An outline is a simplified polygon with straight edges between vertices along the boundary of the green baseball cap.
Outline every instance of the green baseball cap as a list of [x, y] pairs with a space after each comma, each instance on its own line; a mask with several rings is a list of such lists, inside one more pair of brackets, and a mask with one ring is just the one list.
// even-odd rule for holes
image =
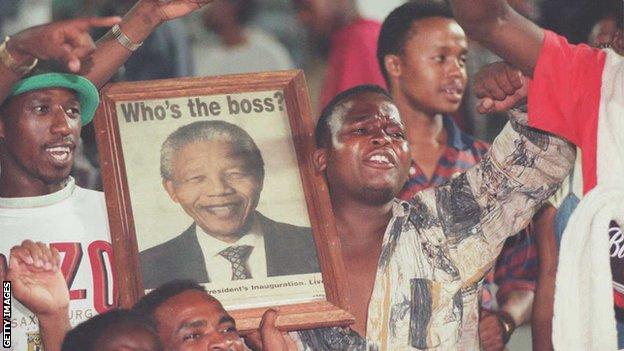
[[97, 88], [87, 79], [79, 75], [64, 73], [44, 73], [30, 76], [19, 81], [12, 88], [7, 99], [30, 91], [51, 88], [65, 88], [70, 89], [76, 92], [81, 106], [81, 116], [82, 126], [90, 123], [94, 116], [99, 103], [99, 97]]

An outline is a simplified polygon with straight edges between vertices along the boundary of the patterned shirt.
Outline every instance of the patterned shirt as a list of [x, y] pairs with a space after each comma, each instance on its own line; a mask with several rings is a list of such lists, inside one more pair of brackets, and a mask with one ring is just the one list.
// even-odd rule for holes
[[[575, 150], [564, 140], [514, 124], [514, 129], [509, 124], [497, 138], [492, 147], [479, 164], [440, 187], [424, 190], [408, 201], [395, 200], [392, 218], [385, 232], [373, 290], [368, 310], [367, 335], [365, 342], [356, 333], [340, 328], [329, 328], [298, 332], [305, 350], [367, 350], [371, 351], [402, 350], [478, 350], [478, 337], [460, 345], [461, 330], [478, 323], [478, 302], [477, 285], [494, 263], [506, 238], [527, 225], [537, 208], [552, 195], [571, 168]], [[515, 115], [524, 121], [525, 116]]]
[[[418, 192], [427, 188], [441, 185], [449, 181], [453, 175], [466, 171], [478, 163], [488, 150], [489, 144], [474, 138], [470, 135], [461, 131], [451, 117], [443, 116], [443, 126], [447, 133], [447, 146], [437, 165], [433, 175], [430, 181], [416, 163], [412, 162], [409, 172], [410, 177], [397, 197], [404, 200], [409, 200]], [[486, 281], [486, 287], [495, 282], [498, 286], [497, 295], [500, 301], [510, 292], [516, 290], [534, 290], [538, 272], [537, 250], [530, 234], [530, 226], [507, 240], [497, 261], [493, 274], [488, 274]], [[495, 306], [490, 290], [484, 289], [482, 296], [482, 307], [491, 308]]]

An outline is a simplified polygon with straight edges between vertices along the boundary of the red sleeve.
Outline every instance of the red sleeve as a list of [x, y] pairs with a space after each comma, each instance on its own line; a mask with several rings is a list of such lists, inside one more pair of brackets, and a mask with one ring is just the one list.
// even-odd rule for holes
[[362, 25], [361, 27], [342, 34], [332, 45], [326, 74], [321, 95], [321, 106], [324, 107], [334, 96], [343, 91], [352, 87], [363, 84], [376, 84], [385, 88], [386, 85], [376, 59], [376, 52], [377, 40], [379, 33], [379, 27], [367, 26]]
[[575, 46], [568, 43], [566, 39], [550, 31], [545, 31], [545, 38], [529, 89], [528, 102], [528, 111], [529, 125], [564, 137], [581, 148], [588, 142], [587, 137], [591, 132], [595, 135], [597, 128], [597, 122], [600, 100], [601, 80], [606, 56], [603, 51], [584, 45]]

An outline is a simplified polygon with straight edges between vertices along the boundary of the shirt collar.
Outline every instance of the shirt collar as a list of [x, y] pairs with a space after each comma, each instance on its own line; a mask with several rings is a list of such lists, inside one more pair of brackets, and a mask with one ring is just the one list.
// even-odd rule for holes
[[473, 138], [467, 134], [462, 132], [454, 121], [452, 117], [443, 114], [443, 126], [447, 133], [448, 138], [447, 145], [448, 145], [458, 150], [463, 150], [468, 149], [473, 142]]
[[228, 243], [220, 240], [207, 233], [199, 226], [195, 224], [195, 229], [196, 235], [205, 256], [210, 257], [216, 256], [223, 250], [229, 247], [234, 246], [246, 245], [254, 247], [264, 246], [264, 235], [262, 227], [257, 219], [257, 216], [254, 216], [253, 222], [250, 230], [238, 240], [234, 243]]
[[410, 204], [406, 201], [396, 198], [394, 199], [393, 200], [393, 205], [392, 207], [393, 217], [402, 217], [406, 216], [409, 212], [410, 208]]
[[14, 209], [42, 207], [52, 205], [60, 202], [70, 197], [73, 193], [75, 189], [75, 182], [73, 178], [69, 176], [67, 183], [63, 189], [53, 193], [39, 196], [28, 197], [4, 198], [0, 197], [0, 208], [12, 208]]

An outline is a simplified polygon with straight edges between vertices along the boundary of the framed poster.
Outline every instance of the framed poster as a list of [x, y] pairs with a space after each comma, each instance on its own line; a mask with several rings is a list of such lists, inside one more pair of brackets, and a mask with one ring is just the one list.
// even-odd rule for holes
[[95, 125], [117, 272], [117, 285], [122, 306], [129, 307], [147, 291], [173, 279], [193, 279], [204, 285], [208, 292], [219, 299], [236, 320], [238, 328], [243, 331], [257, 328], [262, 314], [267, 307], [279, 306], [278, 326], [288, 329], [350, 324], [354, 319], [346, 310], [348, 304], [344, 280], [345, 268], [341, 256], [327, 188], [322, 175], [316, 173], [312, 162], [314, 122], [302, 70], [109, 84], [101, 92], [102, 102], [95, 119]]

